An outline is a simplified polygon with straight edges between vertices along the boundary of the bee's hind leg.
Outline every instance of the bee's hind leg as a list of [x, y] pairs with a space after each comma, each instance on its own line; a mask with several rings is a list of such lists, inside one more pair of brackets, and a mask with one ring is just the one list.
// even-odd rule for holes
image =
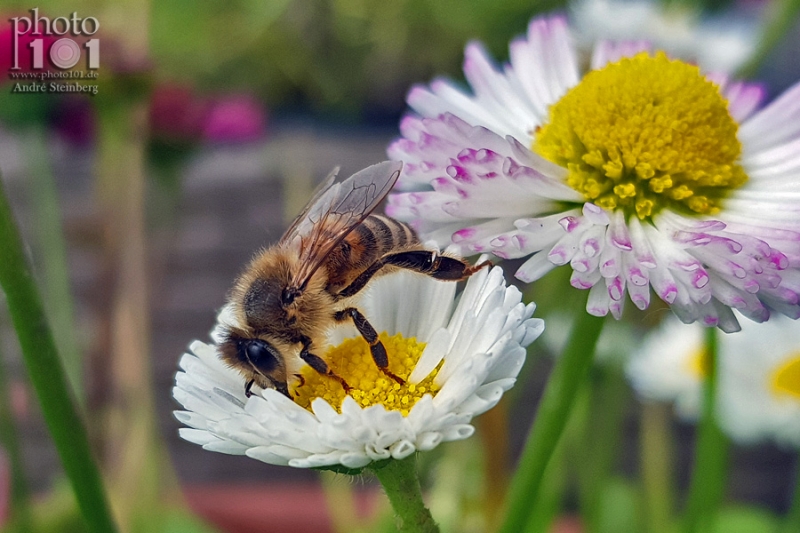
[[372, 357], [379, 369], [385, 374], [396, 382], [402, 385], [405, 384], [405, 380], [393, 373], [388, 368], [388, 356], [384, 346], [380, 340], [377, 332], [362, 313], [356, 308], [350, 307], [336, 313], [334, 318], [338, 321], [344, 321], [351, 318], [356, 328], [369, 345]]
[[336, 300], [353, 296], [365, 287], [371, 278], [383, 267], [390, 266], [406, 269], [430, 276], [435, 279], [447, 281], [461, 281], [466, 279], [476, 272], [485, 267], [492, 267], [492, 262], [487, 260], [475, 265], [471, 265], [464, 259], [442, 255], [436, 251], [428, 250], [410, 250], [387, 254], [375, 262], [366, 269], [348, 286], [343, 289], [335, 296]]
[[352, 389], [343, 378], [332, 371], [328, 365], [323, 359], [309, 351], [310, 341], [303, 341], [303, 346], [299, 355], [303, 361], [304, 361], [316, 371], [321, 374], [332, 378], [339, 382], [347, 393]]

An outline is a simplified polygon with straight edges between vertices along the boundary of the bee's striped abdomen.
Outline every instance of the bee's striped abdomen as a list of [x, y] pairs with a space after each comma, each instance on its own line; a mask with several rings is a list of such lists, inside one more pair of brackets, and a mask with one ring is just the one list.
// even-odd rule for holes
[[375, 254], [374, 259], [378, 259], [390, 251], [404, 248], [410, 245], [417, 244], [418, 240], [417, 236], [409, 226], [403, 223], [387, 217], [379, 215], [371, 215], [364, 220], [361, 225], [362, 231], [369, 232], [372, 236], [372, 241], [375, 242]]
[[409, 226], [403, 223], [381, 215], [369, 215], [345, 237], [342, 246], [327, 258], [326, 263], [328, 274], [328, 290], [334, 294], [351, 283], [360, 273], [387, 254], [394, 251], [400, 251], [419, 244], [417, 236]]

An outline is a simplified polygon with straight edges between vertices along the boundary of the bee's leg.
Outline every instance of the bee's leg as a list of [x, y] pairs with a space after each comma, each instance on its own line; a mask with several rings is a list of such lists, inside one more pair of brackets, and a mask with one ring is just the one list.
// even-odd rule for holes
[[282, 383], [274, 380], [270, 380], [277, 391], [283, 394], [287, 397], [291, 399], [292, 399], [291, 395], [289, 394], [288, 387], [286, 383]]
[[462, 281], [486, 266], [492, 267], [492, 263], [487, 260], [475, 265], [471, 265], [463, 259], [440, 255], [437, 251], [423, 250], [413, 250], [411, 251], [399, 252], [386, 255], [380, 260], [385, 264], [407, 269], [431, 276], [436, 279], [450, 281]]
[[309, 351], [310, 341], [304, 341], [300, 354], [301, 359], [311, 366], [316, 371], [321, 374], [332, 378], [339, 382], [347, 393], [352, 389], [351, 388], [344, 379], [334, 373], [323, 359]]
[[349, 297], [359, 292], [376, 273], [383, 267], [389, 265], [410, 270], [431, 276], [436, 279], [451, 281], [462, 281], [484, 267], [493, 265], [488, 260], [474, 266], [462, 259], [440, 255], [437, 251], [423, 250], [413, 250], [388, 254], [371, 265], [354, 280], [350, 285], [346, 287], [336, 295], [337, 299]]
[[[287, 386], [285, 383], [281, 383], [274, 380], [270, 379], [270, 381], [275, 389], [290, 398]], [[245, 396], [249, 399], [252, 395], [252, 388], [255, 383], [255, 379], [252, 379], [246, 383], [245, 388]]]
[[401, 385], [405, 384], [405, 380], [393, 373], [388, 368], [388, 356], [384, 346], [380, 340], [377, 332], [362, 313], [358, 309], [350, 307], [336, 313], [334, 318], [338, 321], [344, 321], [350, 318], [358, 331], [367, 342], [370, 347], [371, 354], [376, 364], [382, 372]]

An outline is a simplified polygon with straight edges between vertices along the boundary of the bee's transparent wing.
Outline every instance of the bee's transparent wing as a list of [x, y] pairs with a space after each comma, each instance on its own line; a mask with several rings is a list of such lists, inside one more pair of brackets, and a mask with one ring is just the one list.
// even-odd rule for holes
[[326, 187], [320, 188], [315, 196], [293, 223], [281, 239], [281, 245], [299, 246], [300, 266], [294, 274], [290, 286], [301, 290], [326, 257], [342, 240], [376, 208], [389, 192], [399, 177], [403, 162], [387, 161], [363, 169], [342, 182], [329, 184], [335, 175], [331, 175], [325, 183]]
[[336, 166], [314, 190], [309, 201], [293, 221], [289, 227], [285, 232], [281, 239], [281, 243], [288, 242], [287, 237], [291, 235], [293, 236], [297, 235], [297, 228], [300, 223], [305, 220], [310, 210], [327, 191], [333, 184], [341, 167]]

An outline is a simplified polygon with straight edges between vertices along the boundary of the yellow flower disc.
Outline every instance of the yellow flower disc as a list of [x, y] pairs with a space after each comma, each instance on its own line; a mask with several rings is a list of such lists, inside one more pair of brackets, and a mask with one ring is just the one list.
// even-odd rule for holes
[[702, 76], [698, 67], [667, 58], [662, 52], [652, 57], [645, 52], [586, 74], [581, 82], [550, 108], [548, 123], [537, 131], [532, 149], [547, 159], [568, 169], [567, 184], [599, 206], [610, 209], [622, 209], [626, 215], [646, 219], [665, 207], [691, 214], [713, 214], [719, 211], [721, 201], [729, 192], [745, 183], [748, 177], [737, 162], [742, 147], [737, 138], [738, 126], [728, 111], [727, 102], [717, 86]]
[[708, 378], [711, 372], [711, 361], [709, 353], [705, 347], [703, 347], [694, 352], [687, 362], [687, 370], [694, 376], [695, 376], [701, 380]]
[[[399, 411], [406, 417], [417, 401], [427, 394], [435, 395], [439, 388], [433, 381], [438, 371], [438, 367], [419, 383], [400, 385], [381, 371], [374, 362], [367, 343], [362, 337], [348, 339], [328, 351], [324, 358], [334, 372], [345, 380], [351, 388], [349, 395], [363, 407], [379, 404], [385, 405], [386, 409]], [[341, 413], [341, 403], [347, 394], [340, 383], [306, 366], [302, 368], [300, 381], [293, 389], [292, 393], [297, 404], [309, 410], [312, 401], [317, 398], [323, 398]], [[391, 337], [385, 332], [379, 336], [387, 352], [390, 371], [406, 381], [416, 365], [426, 344], [419, 342], [413, 337], [406, 339], [399, 333]]]
[[791, 395], [800, 400], [800, 352], [795, 357], [782, 365], [773, 375], [772, 386], [773, 390], [777, 392]]

